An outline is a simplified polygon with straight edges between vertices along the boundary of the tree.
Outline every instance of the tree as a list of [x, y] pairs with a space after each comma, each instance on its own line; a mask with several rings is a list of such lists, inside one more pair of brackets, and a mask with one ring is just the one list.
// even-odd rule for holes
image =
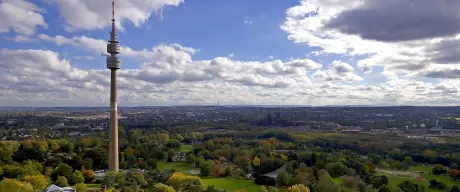
[[336, 185], [329, 174], [326, 170], [323, 169], [318, 172], [319, 183], [318, 184], [318, 192], [339, 192], [340, 190], [339, 186]]
[[261, 162], [260, 157], [259, 159], [256, 155], [253, 159], [253, 165], [256, 166], [260, 166], [260, 160]]
[[13, 141], [0, 141], [0, 161], [9, 162], [11, 162], [13, 154], [17, 152], [20, 146], [19, 142]]
[[185, 139], [184, 138], [181, 134], [176, 134], [175, 138], [181, 142]]
[[357, 191], [358, 187], [358, 186], [361, 182], [360, 178], [357, 176], [358, 177], [347, 176], [343, 178], [344, 183], [343, 181], [343, 186], [349, 189], [351, 189]]
[[276, 182], [278, 186], [289, 186], [291, 183], [292, 177], [293, 176], [289, 174], [289, 173], [285, 171], [280, 171], [282, 172], [279, 172], [276, 178]]
[[386, 176], [384, 175], [380, 175], [382, 176], [374, 176], [372, 179], [372, 184], [375, 188], [379, 188], [383, 185], [387, 185], [388, 184], [388, 180]]
[[78, 155], [74, 155], [69, 163], [71, 167], [75, 170], [80, 169], [82, 167], [83, 163], [83, 162], [82, 158]]
[[145, 181], [144, 175], [140, 172], [128, 172], [127, 178], [129, 183], [130, 183], [134, 185], [144, 185], [148, 182]]
[[444, 190], [448, 187], [443, 183], [445, 182], [438, 182], [438, 184], [437, 189], [442, 190]]
[[372, 160], [373, 164], [378, 164], [382, 159], [383, 161], [383, 157], [379, 155], [377, 155], [373, 157]]
[[43, 165], [35, 161], [32, 161], [28, 160], [23, 167], [25, 176], [26, 175], [41, 175], [41, 173], [43, 170]]
[[169, 136], [168, 134], [160, 133], [161, 134], [156, 134], [156, 138], [157, 140], [160, 144], [164, 144], [168, 142], [169, 140]]
[[280, 191], [276, 188], [272, 186], [268, 186], [267, 188], [267, 192], [277, 192]]
[[241, 169], [242, 169], [247, 173], [251, 172], [251, 160], [248, 156], [244, 155], [245, 156], [238, 156], [236, 159], [237, 163]]
[[174, 190], [175, 189], [167, 185], [160, 183], [159, 183], [155, 185], [155, 191], [158, 192], [177, 192]]
[[286, 165], [286, 172], [291, 173], [294, 171], [293, 167], [292, 162], [287, 162]]
[[453, 186], [453, 187], [449, 189], [449, 192], [460, 192], [460, 187], [459, 187], [456, 185]]
[[70, 177], [72, 174], [73, 169], [69, 165], [65, 163], [61, 163], [55, 168], [51, 174], [52, 181], [53, 180], [55, 180], [59, 177], [57, 176], [62, 176], [66, 178]]
[[104, 148], [98, 147], [96, 147], [86, 152], [84, 156], [85, 158], [89, 158], [93, 160], [93, 168], [96, 169], [104, 169], [107, 167], [108, 163], [108, 150]]
[[429, 181], [429, 185], [430, 183], [429, 187], [433, 189], [436, 189], [438, 185], [438, 182], [434, 179], [433, 179]]
[[433, 169], [433, 171], [432, 169], [433, 174], [438, 175], [446, 173], [446, 171], [443, 165], [439, 164], [436, 164]]
[[204, 158], [201, 156], [195, 159], [195, 167], [198, 168], [205, 162]]
[[110, 172], [106, 172], [103, 177], [101, 184], [102, 186], [106, 185], [104, 186], [110, 187], [114, 186], [116, 183], [116, 174], [114, 172], [108, 171]]
[[22, 182], [18, 180], [14, 179], [11, 179], [5, 178], [1, 181], [0, 182], [0, 191], [5, 192], [32, 192], [34, 191], [33, 187], [30, 183], [26, 182]]
[[399, 161], [395, 161], [391, 164], [391, 168], [394, 169], [401, 170], [402, 169], [401, 162]]
[[267, 190], [265, 186], [263, 185], [262, 184], [259, 188], [259, 192], [267, 192]]
[[211, 151], [215, 150], [215, 145], [213, 141], [211, 140], [210, 140], [205, 143], [206, 149], [209, 149], [207, 150]]
[[390, 166], [386, 161], [382, 160], [378, 163], [378, 165], [377, 166], [382, 169], [388, 169]]
[[206, 189], [205, 189], [201, 192], [225, 192], [225, 190], [217, 189], [213, 186], [215, 185], [207, 185]]
[[34, 189], [38, 191], [47, 187], [49, 183], [49, 181], [47, 177], [43, 175], [26, 175], [25, 177], [20, 180], [26, 182], [27, 182], [31, 184], [32, 185]]
[[55, 183], [57, 186], [62, 187], [67, 187], [68, 185], [68, 183], [67, 179], [63, 176], [59, 176]]
[[[185, 173], [176, 172], [170, 177], [166, 183], [179, 191], [191, 191], [191, 190], [195, 191], [197, 185], [201, 190], [201, 179], [197, 176], [192, 176], [183, 174]], [[185, 188], [189, 188], [187, 190], [183, 189]], [[178, 190], [182, 188], [183, 190]]]
[[309, 188], [302, 184], [296, 184], [298, 185], [294, 185], [288, 188], [288, 192], [310, 192]]
[[301, 172], [297, 174], [292, 178], [292, 180], [291, 184], [298, 184], [309, 185], [310, 181], [309, 183], [308, 177], [309, 177], [307, 173], [303, 172]]
[[459, 179], [460, 175], [460, 171], [456, 169], [451, 169], [450, 171], [449, 169], [449, 174], [452, 179], [457, 180]]
[[50, 147], [49, 147], [52, 152], [58, 152], [59, 148], [59, 146], [57, 142], [55, 141], [57, 140], [52, 140], [48, 141], [48, 143]]
[[8, 164], [4, 166], [3, 167], [3, 176], [9, 178], [19, 178], [25, 175], [25, 171], [23, 167], [21, 167], [14, 165]]
[[89, 169], [93, 169], [93, 160], [89, 158], [85, 158], [82, 163], [83, 167], [88, 170]]
[[119, 168], [122, 169], [128, 169], [128, 162], [126, 161], [121, 161], [119, 164]]
[[212, 163], [210, 162], [204, 162], [200, 164], [200, 174], [203, 176], [209, 176], [211, 173], [212, 167]]
[[193, 153], [191, 153], [187, 155], [186, 160], [187, 163], [192, 164], [194, 163], [196, 158], [194, 154], [193, 156]]
[[174, 155], [175, 157], [175, 151], [172, 149], [168, 149], [167, 153], [168, 157], [167, 155], [167, 160], [168, 162], [172, 162], [173, 160]]
[[447, 188], [447, 186], [442, 182], [438, 181], [434, 179], [433, 179], [429, 181], [429, 188], [434, 189], [438, 189], [443, 190]]
[[147, 164], [150, 169], [156, 169], [157, 167], [158, 162], [157, 159], [154, 159], [150, 158], [147, 160]]
[[125, 173], [123, 172], [118, 172], [116, 176], [116, 177], [115, 181], [117, 184], [122, 186], [126, 184], [126, 179], [127, 181], [126, 177], [127, 177]]
[[401, 183], [397, 185], [403, 192], [419, 192], [421, 189], [421, 187], [416, 183], [411, 182], [406, 180]]
[[79, 183], [75, 185], [74, 188], [76, 191], [77, 192], [87, 192], [87, 185], [83, 183]]
[[390, 188], [386, 185], [382, 185], [379, 189], [378, 192], [392, 192]]
[[347, 167], [343, 164], [339, 162], [337, 163], [335, 163], [333, 167], [334, 171], [333, 170], [333, 175], [337, 176], [341, 176], [345, 174], [346, 172]]
[[404, 162], [408, 165], [412, 165], [413, 164], [413, 160], [412, 157], [408, 156], [405, 156], [404, 158]]
[[86, 182], [93, 182], [95, 173], [94, 172], [93, 170], [85, 170], [83, 173], [83, 175], [85, 179]]
[[171, 139], [166, 143], [166, 147], [177, 150], [179, 150], [181, 146], [180, 141], [176, 139]]
[[218, 164], [214, 163], [213, 165], [212, 163], [212, 171], [211, 171], [213, 176], [216, 177], [220, 177], [221, 175], [221, 168], [220, 164]]
[[78, 183], [83, 183], [85, 179], [83, 175], [79, 170], [75, 170], [72, 175], [68, 177], [68, 181], [70, 185], [74, 185]]

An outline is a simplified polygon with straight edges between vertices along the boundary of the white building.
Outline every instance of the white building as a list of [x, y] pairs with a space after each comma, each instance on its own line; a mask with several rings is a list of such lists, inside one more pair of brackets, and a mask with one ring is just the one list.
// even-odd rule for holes
[[62, 187], [62, 188], [53, 184], [53, 185], [50, 186], [44, 190], [41, 191], [43, 192], [75, 192], [76, 190], [71, 187]]

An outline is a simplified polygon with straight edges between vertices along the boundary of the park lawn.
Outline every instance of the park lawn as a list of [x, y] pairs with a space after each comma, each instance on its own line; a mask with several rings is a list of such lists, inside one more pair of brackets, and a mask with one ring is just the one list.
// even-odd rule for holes
[[426, 181], [419, 182], [416, 178], [405, 177], [392, 175], [384, 174], [380, 172], [376, 175], [386, 175], [386, 176], [388, 180], [388, 185], [390, 186], [394, 185], [396, 186], [406, 180], [409, 181], [423, 185], [427, 189], [429, 189], [429, 191], [441, 192], [441, 190], [437, 190], [431, 189], [429, 187], [429, 183]]
[[[449, 188], [453, 186], [453, 185], [457, 185], [460, 186], [460, 182], [452, 180], [449, 176], [445, 175], [435, 175], [431, 173], [432, 169], [432, 167], [427, 166], [423, 166], [417, 165], [419, 166], [411, 166], [409, 167], [409, 171], [414, 172], [419, 174], [423, 177], [423, 181], [421, 182], [420, 182], [415, 178], [406, 177], [400, 176], [384, 174], [388, 177], [389, 185], [397, 185], [402, 182], [406, 180], [421, 184], [431, 191], [439, 192], [443, 191], [442, 190], [429, 189], [429, 181], [433, 179], [435, 179], [438, 181], [444, 182], [447, 186]], [[384, 173], [380, 172], [377, 174], [380, 175]]]
[[412, 166], [408, 169], [411, 171], [413, 171], [422, 174], [423, 178], [427, 181], [434, 179], [438, 181], [440, 181], [447, 185], [449, 188], [455, 185], [456, 185], [460, 186], [460, 181], [456, 181], [451, 179], [450, 176], [444, 175], [436, 175], [432, 174], [432, 167], [422, 166]]
[[189, 152], [193, 150], [193, 146], [191, 145], [183, 144], [182, 146], [181, 144], [180, 152]]
[[411, 171], [419, 172], [419, 173], [421, 172], [428, 173], [432, 171], [433, 167], [418, 165], [414, 166], [410, 166], [409, 169]]
[[162, 171], [163, 171], [166, 169], [173, 169], [177, 172], [180, 172], [189, 170], [193, 169], [193, 165], [186, 162], [172, 162], [160, 161], [159, 163], [158, 161], [157, 168]]
[[90, 188], [101, 188], [101, 184], [91, 183], [93, 184], [87, 184], [87, 187]]
[[205, 187], [209, 185], [214, 185], [215, 188], [227, 190], [225, 191], [229, 192], [250, 192], [259, 191], [259, 185], [255, 184], [253, 181], [249, 180], [244, 180], [229, 178], [204, 178], [206, 179], [202, 179], [202, 183], [203, 187]]

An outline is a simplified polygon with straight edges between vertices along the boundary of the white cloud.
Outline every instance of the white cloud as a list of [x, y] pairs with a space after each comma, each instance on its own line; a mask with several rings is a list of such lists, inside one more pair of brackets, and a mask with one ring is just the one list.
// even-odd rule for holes
[[314, 74], [313, 72], [312, 77], [318, 80], [325, 81], [339, 81], [354, 82], [358, 82], [364, 80], [354, 72], [354, 68], [350, 65], [341, 61], [334, 61], [327, 67], [330, 69], [326, 70], [317, 70]]
[[73, 56], [72, 58], [76, 60], [93, 60], [96, 58], [93, 56]]
[[[338, 104], [412, 104], [416, 105], [439, 104], [452, 104], [460, 94], [457, 80], [442, 81], [436, 84], [399, 78], [395, 78], [381, 85], [347, 84], [349, 82], [358, 82], [360, 78], [349, 64], [339, 61], [335, 61], [325, 70], [318, 70], [309, 78], [308, 71], [319, 69], [321, 65], [306, 59], [301, 59], [284, 62], [279, 60], [267, 62], [254, 61], [250, 62], [236, 61], [222, 57], [211, 60], [195, 60], [191, 59], [195, 49], [176, 45], [160, 45], [145, 53], [157, 55], [146, 62], [136, 69], [118, 69], [118, 80], [120, 105], [197, 104], [210, 104], [220, 101], [235, 104], [280, 104], [281, 100], [285, 104], [319, 105]], [[18, 105], [22, 106], [33, 105], [61, 105], [65, 106], [74, 105], [107, 105], [110, 72], [106, 70], [84, 70], [73, 67], [69, 61], [64, 59], [57, 53], [45, 50], [17, 50], [3, 49], [0, 53], [0, 72], [7, 75], [0, 76], [0, 84], [4, 85], [4, 90], [0, 98], [0, 103], [6, 105]], [[138, 53], [133, 49], [133, 56]]]
[[38, 42], [38, 40], [33, 38], [31, 38], [27, 36], [19, 35], [14, 36], [16, 37], [5, 37], [5, 39], [18, 43], [31, 43]]
[[8, 32], [11, 30], [17, 33], [27, 35], [31, 35], [36, 32], [36, 27], [39, 26], [46, 28], [48, 27], [42, 15], [43, 10], [37, 7], [37, 6], [30, 2], [22, 0], [4, 0], [0, 2], [0, 33]]
[[231, 53], [227, 56], [231, 58], [235, 56], [235, 54], [233, 53]]
[[[101, 29], [110, 25], [111, 21], [112, 6], [111, 5], [112, 0], [77, 0], [79, 1], [71, 0], [52, 0], [56, 2], [63, 17], [66, 23], [66, 29], [70, 31], [79, 30], [88, 30]], [[115, 12], [116, 26], [123, 30], [122, 23], [129, 21], [135, 26], [139, 26], [146, 22], [154, 12], [159, 13], [164, 7], [171, 6], [179, 6], [184, 0], [119, 0], [115, 2]]]
[[[245, 102], [247, 98], [252, 98], [252, 102], [258, 99], [247, 87], [253, 87], [260, 90], [276, 88], [297, 87], [311, 84], [306, 72], [322, 66], [310, 60], [302, 60], [263, 62], [254, 61], [250, 62], [235, 61], [228, 58], [216, 58], [212, 60], [191, 60], [192, 55], [197, 50], [174, 44], [156, 46], [149, 51], [145, 50], [139, 51], [132, 50], [132, 55], [146, 54], [145, 61], [138, 69], [120, 69], [118, 73], [119, 79], [120, 97], [127, 99], [120, 102], [134, 103], [129, 99], [131, 95], [140, 98], [138, 102], [142, 103], [151, 98], [160, 99], [156, 102], [165, 103], [171, 102], [171, 98], [178, 94], [182, 95], [189, 102], [199, 102], [206, 103], [217, 99], [224, 100], [227, 94], [233, 94], [232, 99], [236, 102]], [[46, 50], [17, 50], [3, 49], [0, 53], [0, 72], [5, 75], [0, 78], [1, 84], [6, 85], [5, 95], [0, 96], [0, 103], [4, 101], [6, 97], [17, 102], [27, 100], [52, 104], [60, 104], [65, 105], [82, 103], [90, 98], [94, 105], [106, 102], [106, 92], [109, 86], [109, 78], [110, 74], [108, 70], [84, 70], [73, 67], [68, 60], [62, 59], [58, 53]], [[59, 103], [46, 102], [51, 99]], [[7, 105], [12, 105], [16, 102], [8, 102]], [[215, 89], [208, 89], [212, 85]], [[62, 41], [73, 45], [66, 40]], [[27, 102], [23, 104], [31, 104]]]
[[460, 61], [458, 51], [460, 39], [460, 29], [459, 25], [460, 17], [455, 11], [460, 5], [457, 1], [445, 2], [436, 2], [428, 0], [422, 0], [417, 2], [390, 0], [386, 1], [370, 0], [344, 0], [340, 1], [332, 0], [301, 0], [299, 5], [289, 8], [286, 12], [286, 18], [281, 27], [288, 35], [288, 39], [299, 44], [304, 44], [311, 47], [318, 47], [322, 49], [319, 53], [327, 53], [335, 55], [360, 56], [356, 64], [364, 73], [371, 73], [373, 67], [383, 67], [387, 70], [395, 71], [399, 74], [410, 73], [426, 70], [430, 65], [441, 64], [453, 66]]

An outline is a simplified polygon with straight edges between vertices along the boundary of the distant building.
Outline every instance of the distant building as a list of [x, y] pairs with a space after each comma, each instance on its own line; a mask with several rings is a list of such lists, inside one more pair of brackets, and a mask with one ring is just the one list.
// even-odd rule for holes
[[16, 121], [16, 119], [7, 119], [6, 122], [8, 125], [14, 124]]
[[323, 123], [321, 124], [320, 124], [319, 128], [322, 129], [336, 129], [340, 126], [336, 123]]
[[59, 123], [55, 125], [51, 128], [55, 129], [59, 129], [64, 128], [65, 124], [63, 123]]
[[76, 192], [76, 190], [71, 187], [62, 187], [62, 188], [53, 184], [53, 185], [50, 186], [44, 190], [40, 191], [43, 192]]

